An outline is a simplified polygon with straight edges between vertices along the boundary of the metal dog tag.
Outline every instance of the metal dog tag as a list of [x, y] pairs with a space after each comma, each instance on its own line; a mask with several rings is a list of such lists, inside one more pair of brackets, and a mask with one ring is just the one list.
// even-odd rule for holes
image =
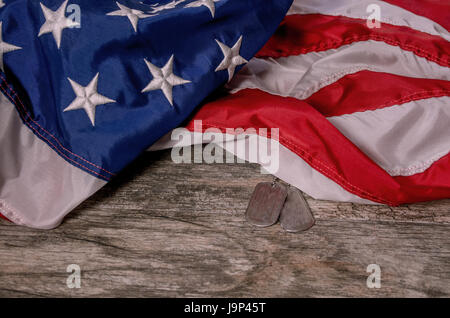
[[280, 218], [281, 227], [288, 232], [299, 232], [307, 230], [315, 224], [315, 220], [313, 216], [309, 206], [300, 190], [294, 187], [290, 187], [288, 191], [288, 195], [283, 207]]
[[251, 198], [246, 213], [246, 220], [253, 225], [260, 227], [267, 227], [275, 224], [278, 220], [287, 196], [287, 190], [285, 186], [276, 182], [272, 183], [266, 182], [257, 184]]

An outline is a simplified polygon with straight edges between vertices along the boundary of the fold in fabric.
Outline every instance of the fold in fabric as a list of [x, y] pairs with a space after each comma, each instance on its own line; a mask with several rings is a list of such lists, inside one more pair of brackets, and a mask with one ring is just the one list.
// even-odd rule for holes
[[55, 227], [67, 213], [112, 178], [141, 153], [166, 133], [181, 124], [206, 97], [231, 78], [267, 41], [276, 29], [290, 7], [292, 0], [218, 0], [207, 2], [192, 0], [139, 1], [135, 0], [44, 0], [40, 1], [8, 0], [0, 9], [1, 52], [0, 57], [0, 77], [2, 96], [0, 123], [0, 154], [0, 212], [16, 223], [39, 228]]

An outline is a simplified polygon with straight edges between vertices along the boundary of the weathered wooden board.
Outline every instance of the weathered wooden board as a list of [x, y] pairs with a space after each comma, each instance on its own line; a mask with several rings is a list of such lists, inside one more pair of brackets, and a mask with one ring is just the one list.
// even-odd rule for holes
[[[253, 228], [244, 221], [244, 212], [253, 188], [258, 182], [272, 180], [271, 176], [260, 174], [258, 166], [250, 164], [173, 164], [170, 159], [170, 151], [145, 154], [115, 180], [73, 212], [58, 229], [50, 231], [42, 231], [17, 227], [6, 222], [0, 222], [0, 296], [216, 296], [221, 297], [244, 296], [248, 297], [259, 296], [291, 297], [304, 296], [450, 296], [450, 200], [394, 208], [321, 201], [307, 198], [318, 222], [311, 230], [301, 234], [287, 234], [278, 225], [263, 229]], [[373, 263], [380, 265], [382, 272], [381, 289], [366, 288], [366, 267]], [[66, 269], [69, 264], [79, 264], [82, 271], [81, 289], [69, 289], [66, 285]]]

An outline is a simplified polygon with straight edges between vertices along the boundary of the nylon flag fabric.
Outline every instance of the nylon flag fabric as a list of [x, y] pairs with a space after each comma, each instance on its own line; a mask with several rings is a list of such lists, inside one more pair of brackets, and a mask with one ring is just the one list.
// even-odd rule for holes
[[[276, 139], [279, 147], [279, 168], [273, 174], [318, 199], [393, 205], [450, 198], [450, 0], [392, 0], [386, 1], [364, 0], [295, 0], [287, 15], [276, 32], [264, 47], [234, 78], [227, 86], [226, 94], [202, 106], [185, 128], [192, 133], [192, 143], [196, 142], [194, 133], [205, 133], [215, 129], [226, 133], [228, 128], [241, 128], [246, 132], [250, 128], [262, 139]], [[244, 159], [264, 164], [260, 158], [250, 158], [227, 141], [222, 146]], [[166, 137], [153, 146], [153, 150], [174, 146], [174, 141]], [[261, 128], [279, 128], [279, 136], [274, 138], [269, 134], [259, 133]]]
[[[391, 205], [450, 198], [450, 1], [430, 0], [304, 0], [286, 1], [203, 0], [142, 1], [35, 1], [5, 0], [0, 12], [1, 29], [0, 54], [1, 59], [0, 138], [0, 212], [15, 223], [40, 228], [50, 228], [59, 224], [63, 216], [101, 187], [150, 144], [152, 150], [209, 142], [213, 134], [226, 136], [218, 145], [242, 159], [259, 163], [267, 169], [267, 160], [238, 149], [247, 143], [267, 143], [278, 160], [277, 169], [268, 171], [317, 199]], [[81, 20], [68, 18], [79, 9]], [[174, 138], [181, 129], [189, 138]]]
[[56, 227], [66, 214], [105, 184], [141, 153], [170, 130], [180, 125], [207, 96], [227, 81], [260, 50], [279, 25], [291, 4], [292, 0], [165, 0], [159, 1], [109, 0], [2, 0], [0, 6], [0, 213], [16, 224], [46, 229]]

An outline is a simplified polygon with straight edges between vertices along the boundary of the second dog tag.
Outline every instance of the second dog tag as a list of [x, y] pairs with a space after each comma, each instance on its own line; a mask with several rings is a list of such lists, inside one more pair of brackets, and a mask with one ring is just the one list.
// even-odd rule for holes
[[283, 185], [275, 182], [273, 183], [265, 182], [257, 184], [250, 200], [246, 213], [246, 218], [248, 222], [256, 226], [263, 227], [267, 227], [275, 224], [278, 220], [287, 196], [287, 188]]
[[313, 216], [309, 206], [300, 190], [294, 187], [290, 187], [288, 191], [288, 195], [282, 210], [280, 218], [281, 227], [288, 232], [297, 232], [304, 231], [310, 228], [315, 224], [315, 220]]

